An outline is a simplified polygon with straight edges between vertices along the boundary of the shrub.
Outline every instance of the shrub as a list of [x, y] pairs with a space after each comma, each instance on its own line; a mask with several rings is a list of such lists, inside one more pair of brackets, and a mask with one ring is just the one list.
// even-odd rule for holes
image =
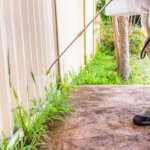
[[130, 46], [130, 53], [137, 54], [139, 54], [142, 49], [142, 48], [144, 44], [145, 34], [145, 30], [143, 30], [138, 26], [130, 26], [129, 30], [130, 34], [129, 38]]
[[[129, 39], [130, 53], [138, 55], [142, 49], [142, 48], [144, 44], [145, 34], [145, 30], [142, 29], [138, 26], [130, 26], [129, 29]], [[113, 25], [111, 21], [104, 22], [106, 21], [101, 21], [100, 25], [101, 25], [100, 31], [101, 37], [101, 39], [107, 50], [112, 51], [115, 49], [114, 42], [114, 34]]]
[[149, 85], [150, 83], [150, 79], [149, 70], [150, 62], [147, 57], [143, 60], [139, 60], [139, 59], [136, 54], [135, 56], [134, 54], [130, 55], [130, 61], [131, 75], [130, 73], [131, 78], [129, 80], [125, 81], [123, 81], [121, 75], [118, 75], [116, 71], [117, 65], [116, 66], [116, 61], [114, 55], [115, 55], [114, 52], [107, 51], [105, 47], [101, 42], [97, 47], [97, 52], [96, 50], [95, 58], [88, 63], [84, 69], [81, 69], [79, 75], [74, 75], [74, 81], [79, 85], [114, 85], [112, 84], [118, 85], [122, 85], [126, 84], [131, 85], [141, 85], [141, 84], [145, 85]]
[[[97, 12], [100, 11], [101, 8], [106, 4], [105, 1], [106, 0], [98, 0], [96, 4], [96, 10]], [[112, 17], [110, 16], [106, 16], [105, 11], [105, 10], [100, 14], [102, 15], [100, 15], [102, 20], [104, 21], [108, 20], [106, 21], [111, 21]]]
[[100, 32], [101, 40], [106, 48], [106, 49], [110, 51], [114, 51], [115, 48], [114, 43], [114, 35], [113, 26], [111, 22], [110, 21], [106, 22], [105, 21], [101, 21], [100, 26]]

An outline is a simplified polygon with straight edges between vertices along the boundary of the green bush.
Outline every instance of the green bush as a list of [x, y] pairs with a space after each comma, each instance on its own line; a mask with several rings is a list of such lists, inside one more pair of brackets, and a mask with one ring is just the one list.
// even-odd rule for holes
[[118, 75], [116, 71], [117, 66], [114, 52], [109, 52], [101, 42], [97, 47], [97, 52], [96, 50], [95, 58], [88, 63], [85, 68], [80, 71], [79, 75], [75, 75], [74, 73], [74, 78], [73, 78], [76, 83], [76, 84], [81, 85], [114, 85], [112, 84], [119, 85], [125, 84], [132, 85], [141, 85], [141, 84], [145, 85], [149, 85], [150, 83], [150, 77], [149, 73], [150, 69], [149, 70], [150, 62], [147, 57], [143, 60], [140, 60], [138, 56], [133, 54], [131, 55], [130, 56], [130, 68], [131, 70], [130, 79], [126, 81], [123, 81], [121, 75]]
[[145, 34], [145, 30], [143, 30], [138, 26], [130, 26], [129, 30], [130, 36], [129, 34], [130, 49], [130, 53], [137, 54], [139, 54], [142, 49], [142, 48], [144, 44]]
[[106, 22], [105, 21], [101, 21], [100, 26], [100, 32], [101, 40], [106, 48], [106, 49], [110, 51], [114, 51], [115, 48], [114, 43], [114, 35], [113, 26], [111, 22], [110, 21]]
[[[129, 39], [130, 53], [138, 55], [142, 49], [142, 48], [144, 44], [145, 34], [145, 30], [142, 29], [138, 26], [130, 26], [129, 29]], [[100, 22], [101, 27], [100, 29], [101, 39], [107, 50], [112, 51], [115, 49], [114, 42], [114, 34], [113, 25], [111, 21], [107, 21], [107, 22], [101, 20], [101, 24]]]
[[[97, 12], [100, 11], [101, 8], [106, 4], [105, 1], [106, 0], [98, 0], [96, 4], [96, 10]], [[112, 17], [110, 16], [106, 16], [105, 11], [105, 10], [100, 14], [102, 15], [100, 15], [102, 20], [104, 21], [108, 20], [106, 21], [111, 21]]]

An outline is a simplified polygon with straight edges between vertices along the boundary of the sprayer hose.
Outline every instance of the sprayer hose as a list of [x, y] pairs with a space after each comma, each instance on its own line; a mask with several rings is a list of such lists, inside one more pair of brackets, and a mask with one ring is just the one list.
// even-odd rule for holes
[[56, 59], [51, 65], [47, 71], [46, 70], [46, 74], [47, 76], [50, 72], [52, 68], [56, 63], [65, 53], [71, 46], [83, 33], [91, 24], [102, 12], [113, 0], [110, 0], [96, 15], [83, 29], [82, 31], [78, 33], [78, 34], [74, 39], [65, 49]]

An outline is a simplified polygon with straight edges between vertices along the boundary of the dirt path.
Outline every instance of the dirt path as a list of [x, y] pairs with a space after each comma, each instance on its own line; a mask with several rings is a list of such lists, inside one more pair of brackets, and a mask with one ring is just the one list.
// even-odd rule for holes
[[64, 122], [58, 123], [58, 125], [52, 132], [48, 133], [51, 138], [47, 145], [46, 150], [150, 150], [150, 127], [140, 127], [133, 125], [132, 120], [134, 114], [145, 109], [149, 106], [150, 108], [150, 86], [81, 86], [78, 91], [73, 94], [73, 98], [76, 102], [75, 106], [77, 110], [72, 114], [66, 117]]

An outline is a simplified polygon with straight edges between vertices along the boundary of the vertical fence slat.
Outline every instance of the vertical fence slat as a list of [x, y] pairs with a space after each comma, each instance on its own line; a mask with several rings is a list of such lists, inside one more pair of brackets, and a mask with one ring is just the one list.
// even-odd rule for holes
[[[39, 77], [38, 79], [39, 75], [38, 60], [37, 48], [36, 37], [35, 39], [36, 35], [35, 24], [34, 17], [33, 0], [27, 0], [28, 14], [29, 12], [28, 17], [29, 26], [31, 41], [31, 49], [32, 57], [33, 69], [32, 71], [35, 77], [36, 83], [35, 92], [35, 96], [38, 97], [39, 97], [40, 94], [38, 94], [39, 90]], [[35, 87], [35, 84], [34, 85]]]
[[[54, 51], [54, 48], [52, 51], [51, 46], [51, 40], [49, 36], [49, 30], [50, 26], [48, 24], [48, 20], [49, 20], [48, 16], [51, 12], [52, 13], [49, 9], [48, 11], [48, 5], [46, 0], [44, 2], [43, 0], [41, 7], [42, 5], [43, 12], [42, 16], [43, 20], [43, 27], [44, 31], [43, 29], [44, 34], [45, 38], [44, 36], [45, 42], [45, 44], [46, 48], [45, 46], [46, 50], [45, 48], [46, 56], [45, 58], [47, 61], [45, 72], [47, 70], [51, 62], [52, 58], [52, 56], [51, 58], [52, 53], [50, 53]], [[48, 77], [46, 77], [46, 87], [49, 88], [49, 85], [52, 80], [52, 78]], [[53, 34], [52, 32], [51, 34]]]
[[[86, 31], [82, 34], [84, 34], [84, 63], [86, 66], [87, 60], [87, 55], [86, 42]], [[83, 0], [83, 18], [84, 28], [86, 25], [86, 0]]]
[[[95, 20], [93, 23], [93, 55], [95, 52], [95, 36], [94, 32], [95, 28]], [[93, 0], [93, 17], [96, 15], [95, 10], [96, 10], [95, 7], [95, 0]]]
[[20, 95], [19, 100], [22, 105], [25, 109], [28, 109], [27, 92], [26, 86], [27, 82], [26, 77], [26, 70], [25, 55], [23, 39], [22, 29], [21, 22], [20, 8], [19, 1], [17, 0], [12, 0], [10, 4], [12, 11], [11, 13], [12, 17], [12, 22], [14, 33], [12, 34], [15, 34], [14, 37], [16, 47], [15, 51], [16, 53], [16, 57], [18, 65], [19, 88]]
[[[46, 47], [47, 61], [48, 65], [47, 63], [47, 68], [49, 68], [49, 67], [56, 58], [58, 56], [57, 51], [58, 53], [58, 47], [57, 43], [58, 44], [56, 23], [56, 17], [54, 5], [53, 0], [50, 1], [48, 0], [44, 1], [43, 2], [44, 18], [44, 27], [45, 31]], [[47, 80], [49, 81], [47, 82], [51, 82], [55, 83], [56, 75], [58, 75], [58, 63], [55, 63], [57, 64], [53, 67], [52, 71], [49, 76]], [[55, 74], [54, 78], [53, 75], [53, 74]]]
[[[80, 0], [71, 0], [73, 1], [68, 0], [64, 0], [62, 1], [56, 0], [57, 7], [58, 25], [59, 44], [59, 48], [60, 54], [66, 47], [81, 30], [83, 27], [83, 2]], [[83, 36], [81, 36], [72, 46], [65, 54], [60, 60], [61, 68], [61, 74], [63, 75], [68, 72], [71, 68], [77, 73], [78, 73], [80, 66], [84, 64], [84, 49]]]
[[41, 97], [45, 96], [42, 94], [44, 94], [43, 92], [44, 86], [43, 81], [44, 77], [43, 79], [44, 72], [43, 63], [43, 58], [42, 54], [43, 55], [41, 47], [41, 43], [40, 30], [40, 24], [39, 17], [38, 6], [38, 2], [37, 0], [33, 0], [34, 13], [34, 17], [35, 37], [37, 46], [37, 50], [38, 64], [39, 74], [38, 79], [39, 77], [39, 82], [40, 92], [39, 90], [40, 94], [40, 98]]
[[23, 26], [24, 28], [23, 23], [23, 19], [26, 19], [24, 18], [23, 17], [22, 12], [23, 14], [21, 4], [21, 0], [19, 0], [19, 7], [18, 5], [19, 9], [19, 12], [20, 16], [19, 20], [20, 20], [21, 33], [22, 47], [23, 60], [24, 68], [23, 67], [24, 71], [24, 75], [25, 79], [24, 78], [25, 85], [25, 89], [23, 89], [26, 94], [24, 95], [27, 96], [23, 98], [21, 103], [25, 110], [29, 111], [29, 105], [28, 98], [27, 93], [28, 95], [27, 86], [27, 80], [28, 82], [27, 77], [27, 67], [26, 69], [27, 63], [25, 62], [29, 60], [26, 60], [26, 53], [25, 44], [24, 37], [24, 33]]
[[[5, 29], [6, 35], [7, 43], [6, 47], [9, 52], [10, 59], [9, 60], [10, 66], [11, 84], [17, 92], [18, 94], [19, 100], [20, 98], [20, 93], [19, 82], [18, 65], [16, 53], [16, 47], [15, 38], [15, 34], [14, 29], [12, 23], [13, 18], [12, 17], [12, 8], [10, 6], [10, 0], [3, 0], [4, 14], [4, 19], [5, 25], [6, 31]], [[11, 89], [11, 94], [12, 104], [12, 108], [15, 108], [17, 104], [16, 100], [13, 93], [12, 86]]]
[[26, 83], [28, 87], [29, 91], [28, 95], [28, 108], [31, 102], [29, 100], [31, 100], [34, 96], [34, 87], [35, 89], [34, 84], [31, 76], [31, 72], [33, 69], [32, 54], [31, 50], [32, 52], [31, 45], [31, 38], [29, 25], [28, 14], [29, 14], [28, 9], [27, 1], [23, 1], [19, 0], [20, 4], [21, 19], [22, 25], [22, 33], [24, 45], [25, 56], [26, 68], [26, 73], [27, 83]]
[[[94, 53], [95, 55], [97, 43], [100, 41], [100, 23], [99, 25], [100, 19], [99, 21], [100, 17], [100, 15], [94, 22]], [[96, 16], [96, 6], [97, 0], [93, 0], [94, 2], [94, 13]]]
[[[1, 79], [0, 81], [0, 85], [3, 85], [1, 86], [0, 87], [0, 98], [1, 96], [0, 104], [1, 118], [0, 122], [2, 123], [2, 127], [3, 127], [2, 129], [7, 137], [11, 135], [12, 133], [12, 126], [11, 109], [11, 102], [9, 90], [9, 82], [8, 84], [9, 79], [8, 75], [8, 71], [5, 70], [9, 69], [7, 67], [7, 50], [5, 46], [4, 48], [4, 42], [2, 38], [3, 35], [1, 31], [0, 32], [0, 50], [1, 48], [0, 55], [0, 75]], [[0, 21], [2, 25], [1, 18], [0, 20]]]
[[[89, 61], [90, 57], [93, 52], [93, 44], [94, 46], [93, 39], [93, 24], [91, 24], [87, 30], [86, 33], [86, 51], [87, 61]], [[86, 0], [85, 0], [85, 4], [86, 14], [85, 12], [86, 16], [86, 24], [88, 24], [93, 17], [93, 1], [91, 0], [92, 1]]]
[[[2, 115], [3, 117], [2, 110], [0, 110], [0, 111], [0, 131], [3, 131], [3, 118]], [[13, 133], [8, 133], [10, 134], [6, 136], [9, 136]], [[3, 135], [0, 134], [0, 138], [3, 138], [1, 136]]]
[[40, 31], [39, 29], [40, 35], [41, 46], [42, 58], [43, 68], [42, 73], [40, 77], [40, 82], [41, 80], [43, 89], [41, 90], [43, 90], [43, 94], [42, 95], [44, 101], [45, 95], [44, 87], [49, 83], [46, 81], [46, 77], [44, 76], [45, 72], [45, 71], [47, 68], [47, 61], [46, 48], [46, 44], [45, 39], [46, 41], [45, 37], [44, 26], [44, 17], [43, 13], [44, 13], [43, 5], [43, 1], [39, 0], [36, 2], [38, 3], [39, 17], [39, 23]]
[[[39, 12], [39, 16], [40, 28], [41, 40], [41, 44], [43, 55], [43, 63], [44, 67], [43, 68], [45, 72], [48, 63], [47, 62], [46, 47], [46, 41], [47, 39], [45, 37], [45, 31], [44, 17], [44, 13], [45, 9], [43, 8], [43, 4], [45, 1], [38, 0]], [[47, 29], [45, 30], [47, 31], [49, 30]]]
[[38, 97], [41, 97], [41, 89], [40, 84], [41, 86], [40, 82], [40, 78], [39, 80], [40, 73], [42, 69], [41, 65], [42, 66], [43, 65], [39, 63], [42, 63], [40, 62], [41, 58], [40, 60], [41, 55], [40, 57], [39, 53], [38, 49], [39, 51], [39, 47], [38, 47], [40, 43], [39, 44], [37, 39], [38, 37], [37, 38], [38, 33], [37, 35], [38, 31], [36, 21], [37, 17], [36, 19], [35, 9], [36, 10], [35, 2], [36, 4], [35, 0], [32, 0], [33, 15], [34, 30], [35, 41], [36, 51], [37, 63], [38, 67], [37, 65], [38, 75], [36, 77], [36, 81], [38, 85], [39, 89], [37, 92]]
[[[31, 2], [31, 0], [26, 0], [27, 11], [27, 15], [26, 13], [28, 19], [27, 21], [28, 23], [27, 28], [28, 26], [29, 35], [29, 39], [27, 39], [29, 43], [30, 47], [30, 51], [29, 53], [31, 61], [31, 63], [29, 67], [31, 69], [27, 69], [27, 75], [29, 79], [29, 88], [32, 88], [32, 83], [33, 85], [33, 93], [35, 98], [37, 95], [37, 90], [35, 89], [39, 88], [35, 86], [33, 79], [31, 75], [31, 73], [34, 73], [35, 76], [37, 76], [37, 64], [36, 55], [35, 48], [34, 46], [35, 42], [33, 34], [34, 33], [33, 28], [34, 30], [33, 25], [31, 27], [31, 23], [33, 23], [33, 20], [31, 20], [32, 18], [32, 8], [29, 2]], [[29, 108], [32, 108], [33, 104], [31, 103], [29, 103]], [[30, 92], [29, 90], [29, 95], [33, 96], [30, 94], [32, 91]], [[30, 85], [31, 82], [31, 87]]]
[[8, 62], [8, 52], [6, 44], [6, 34], [5, 30], [4, 14], [3, 3], [4, 2], [0, 1], [0, 51], [1, 49], [0, 54], [0, 78], [1, 76], [0, 85], [0, 98], [1, 96], [0, 105], [0, 123], [1, 121], [0, 129], [4, 131], [5, 136], [7, 137], [11, 135], [12, 135], [12, 126], [13, 126], [12, 122], [11, 105], [10, 91], [9, 84], [9, 79]]

